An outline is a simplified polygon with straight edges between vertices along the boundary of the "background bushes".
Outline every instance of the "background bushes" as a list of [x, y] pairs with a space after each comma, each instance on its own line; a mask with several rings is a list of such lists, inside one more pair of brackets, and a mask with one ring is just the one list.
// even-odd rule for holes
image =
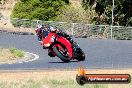
[[21, 0], [21, 1], [16, 3], [12, 12], [12, 13], [11, 17], [14, 18], [28, 19], [39, 20], [54, 20], [58, 14], [59, 9], [64, 5], [69, 3], [68, 1], [70, 0]]

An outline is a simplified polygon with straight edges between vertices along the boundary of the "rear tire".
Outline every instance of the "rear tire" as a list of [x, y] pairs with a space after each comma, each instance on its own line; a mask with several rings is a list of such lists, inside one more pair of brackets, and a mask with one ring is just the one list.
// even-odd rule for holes
[[59, 57], [62, 61], [67, 63], [70, 62], [70, 59], [63, 55], [58, 49], [59, 48], [55, 46], [54, 48], [53, 46], [53, 50], [57, 57]]

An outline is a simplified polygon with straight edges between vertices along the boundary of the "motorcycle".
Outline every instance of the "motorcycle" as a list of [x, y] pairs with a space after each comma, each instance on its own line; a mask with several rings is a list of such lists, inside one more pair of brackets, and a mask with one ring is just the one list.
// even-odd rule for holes
[[[42, 37], [42, 42], [41, 46], [42, 45], [44, 49], [48, 49], [48, 53], [49, 51], [48, 55], [52, 57], [58, 56], [56, 57], [58, 57], [64, 62], [70, 62], [70, 60], [74, 60], [75, 59], [79, 61], [81, 61], [85, 60], [85, 54], [76, 42], [73, 41], [71, 44], [70, 41], [66, 38], [62, 36], [57, 34], [58, 33], [52, 32], [47, 33], [43, 32], [45, 34], [41, 34], [45, 36]], [[47, 36], [45, 35], [46, 33], [47, 35]]]

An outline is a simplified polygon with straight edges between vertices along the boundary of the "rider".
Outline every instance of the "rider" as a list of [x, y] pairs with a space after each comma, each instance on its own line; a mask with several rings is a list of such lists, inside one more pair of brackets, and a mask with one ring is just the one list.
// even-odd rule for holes
[[[73, 46], [73, 41], [71, 37], [65, 33], [63, 32], [61, 31], [63, 30], [60, 30], [56, 27], [51, 27], [50, 26], [49, 31], [53, 33], [57, 33], [58, 36], [62, 36], [68, 40], [69, 40], [69, 41]], [[48, 55], [51, 57], [55, 57], [55, 55], [53, 55], [53, 54], [49, 49], [48, 51]]]
[[[70, 43], [73, 44], [73, 42], [72, 38], [68, 35], [65, 33], [61, 31], [63, 30], [60, 30], [56, 27], [57, 28], [53, 27], [52, 27], [48, 25], [43, 25], [38, 22], [40, 21], [37, 21], [37, 26], [35, 30], [37, 35], [38, 35], [39, 41], [41, 41], [41, 45], [42, 43], [42, 38], [46, 37], [50, 31], [51, 32], [57, 33], [58, 36], [62, 36], [66, 38], [68, 40], [69, 40]], [[48, 50], [48, 55], [52, 57], [55, 57], [55, 55], [53, 55], [51, 51]]]
[[42, 30], [44, 27], [45, 26], [39, 23], [41, 22], [37, 21], [36, 22], [37, 25], [35, 30], [38, 37], [38, 40], [41, 41], [42, 37]]
[[63, 32], [61, 31], [63, 30], [61, 30], [56, 27], [52, 27], [48, 25], [43, 25], [38, 22], [40, 21], [37, 21], [37, 26], [35, 30], [38, 36], [40, 42], [41, 41], [43, 36], [43, 38], [48, 35], [49, 32], [54, 32], [58, 34], [56, 35], [62, 36], [69, 40], [69, 41], [72, 45], [73, 41], [72, 38], [67, 34]]

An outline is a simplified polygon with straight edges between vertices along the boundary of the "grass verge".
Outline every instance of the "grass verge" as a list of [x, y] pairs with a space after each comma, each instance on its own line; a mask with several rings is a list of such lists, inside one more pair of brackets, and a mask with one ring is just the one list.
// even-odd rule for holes
[[6, 49], [0, 48], [0, 63], [7, 63], [15, 60], [22, 59], [24, 56], [24, 52], [20, 50], [15, 49], [17, 48], [12, 48]]
[[[3, 74], [3, 78], [2, 75], [0, 75], [0, 88], [108, 88], [107, 85], [97, 84], [87, 85], [81, 86], [76, 83], [75, 77], [76, 77], [74, 72], [66, 71], [54, 71], [46, 72], [48, 71], [44, 71], [40, 72], [24, 72], [2, 73], [1, 74]], [[8, 76], [8, 77], [5, 76], [9, 75]]]
[[[1, 76], [0, 74], [0, 88], [132, 88], [132, 83], [126, 84], [86, 84], [83, 86], [78, 85], [76, 81], [76, 77], [77, 71], [71, 71], [49, 70], [45, 70], [41, 71], [22, 71], [18, 72], [20, 71], [10, 72], [0, 72]], [[86, 73], [93, 74], [93, 73], [96, 74], [130, 74], [130, 75], [132, 74], [132, 70], [130, 69], [126, 70], [87, 70]]]
[[9, 49], [11, 53], [18, 57], [24, 57], [24, 52], [20, 50], [18, 50], [15, 48], [11, 48]]

